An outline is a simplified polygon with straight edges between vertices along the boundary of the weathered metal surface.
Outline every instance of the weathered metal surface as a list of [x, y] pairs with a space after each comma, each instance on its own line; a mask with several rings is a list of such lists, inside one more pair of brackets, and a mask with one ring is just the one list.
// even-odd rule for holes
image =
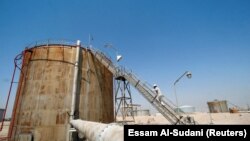
[[[51, 45], [49, 46], [42, 46], [29, 49], [29, 52], [25, 52], [22, 73], [19, 80], [23, 79], [23, 83], [19, 84], [18, 91], [20, 91], [20, 96], [15, 102], [16, 107], [13, 111], [13, 116], [15, 116], [15, 120], [12, 124], [13, 129], [12, 131], [11, 140], [14, 140], [20, 134], [32, 134], [34, 139], [38, 141], [46, 141], [50, 140], [57, 141], [62, 141], [66, 140], [65, 136], [67, 132], [67, 125], [69, 122], [69, 116], [71, 104], [72, 92], [72, 87], [76, 47], [59, 46]], [[78, 86], [79, 86], [76, 101], [76, 106], [75, 117], [91, 121], [109, 123], [114, 121], [113, 109], [113, 75], [103, 66], [98, 61], [90, 52], [83, 48], [81, 51], [79, 68], [80, 66], [80, 72]]]
[[208, 102], [207, 102], [209, 109], [210, 113], [218, 113], [229, 112], [228, 106], [227, 105], [227, 101], [223, 100], [225, 101], [220, 101], [214, 100], [216, 101]]
[[19, 134], [16, 140], [21, 141], [32, 141], [32, 134]]

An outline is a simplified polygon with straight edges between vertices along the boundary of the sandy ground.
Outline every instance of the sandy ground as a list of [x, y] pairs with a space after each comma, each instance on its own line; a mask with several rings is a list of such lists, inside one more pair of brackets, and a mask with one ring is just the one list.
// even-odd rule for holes
[[[4, 122], [4, 125], [2, 131], [0, 131], [0, 139], [2, 137], [6, 137], [8, 133], [9, 126], [10, 122], [6, 122], [8, 121]], [[0, 121], [0, 126], [2, 124]]]
[[[194, 113], [188, 115], [194, 117], [195, 121], [197, 121], [199, 125], [200, 124], [226, 124], [228, 125], [239, 124], [243, 125], [244, 124], [250, 125], [250, 113], [232, 113], [234, 114], [228, 113], [211, 113], [213, 114], [207, 113]], [[136, 116], [135, 118], [135, 122], [133, 123], [131, 122], [130, 124], [169, 124], [169, 122], [160, 114], [154, 114], [156, 115], [148, 116]], [[10, 122], [6, 122], [5, 121], [4, 126], [2, 131], [0, 131], [0, 137], [6, 137], [8, 133], [8, 130]]]
[[[207, 113], [192, 113], [194, 114], [189, 114], [189, 116], [194, 117], [195, 121], [199, 123], [197, 124], [229, 124], [227, 125], [239, 124], [243, 125], [244, 124], [250, 125], [250, 113], [232, 113], [234, 114], [228, 113], [211, 113], [213, 114]], [[132, 124], [169, 124], [169, 122], [160, 114], [155, 114], [157, 115], [147, 116], [139, 116], [135, 117], [135, 123], [129, 123]]]

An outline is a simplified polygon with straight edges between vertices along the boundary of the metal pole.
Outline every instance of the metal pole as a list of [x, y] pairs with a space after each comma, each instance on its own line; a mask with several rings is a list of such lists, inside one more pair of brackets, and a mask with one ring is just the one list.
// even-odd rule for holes
[[177, 108], [177, 112], [179, 115], [179, 107], [178, 100], [176, 92], [176, 85], [174, 83], [174, 92], [176, 100]]
[[[80, 53], [80, 48], [81, 50], [80, 45], [81, 47], [80, 43], [80, 39], [79, 41], [78, 39], [76, 48], [76, 52], [75, 56], [76, 55], [74, 67], [74, 76], [73, 81], [72, 92], [72, 96], [71, 109], [70, 114], [69, 121], [72, 121], [74, 119], [75, 107], [76, 99], [78, 84], [79, 67]], [[67, 128], [68, 130], [66, 136], [66, 141], [70, 141], [71, 139], [70, 130], [70, 126], [68, 123]]]
[[188, 73], [188, 71], [187, 71], [181, 75], [174, 83], [174, 85], [178, 82], [179, 82], [180, 79]]
[[122, 110], [122, 116], [123, 122], [125, 118], [124, 111], [124, 90], [123, 83], [122, 83], [121, 96]]
[[177, 96], [176, 91], [176, 87], [177, 81], [178, 83], [180, 79], [186, 75], [188, 76], [186, 77], [190, 78], [192, 77], [190, 76], [190, 77], [187, 75], [192, 75], [191, 74], [189, 71], [185, 71], [174, 83], [174, 92], [176, 100], [177, 108], [177, 112], [179, 115], [179, 105]]
[[80, 41], [78, 40], [77, 42], [76, 53], [74, 73], [73, 83], [72, 94], [71, 110], [70, 113], [70, 121], [74, 119], [75, 106], [77, 91], [78, 81], [79, 65], [80, 47]]
[[[113, 49], [115, 51], [116, 55], [116, 58], [118, 56], [118, 52], [117, 48], [115, 48], [112, 44], [108, 43], [107, 42], [104, 46], [104, 47]], [[117, 62], [117, 61], [116, 60], [116, 62]]]
[[2, 119], [1, 128], [0, 126], [0, 130], [1, 132], [4, 124], [4, 122], [5, 118], [8, 106], [9, 100], [11, 94], [12, 86], [14, 81], [16, 69], [16, 65], [15, 64], [14, 70], [12, 76], [11, 83], [8, 94], [7, 100], [4, 111]]

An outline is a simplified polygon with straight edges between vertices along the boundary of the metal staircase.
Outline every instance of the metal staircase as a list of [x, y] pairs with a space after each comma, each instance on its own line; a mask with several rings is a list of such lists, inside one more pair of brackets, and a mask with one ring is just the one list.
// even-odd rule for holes
[[152, 103], [154, 96], [155, 98], [156, 93], [152, 90], [152, 86], [150, 86], [142, 81], [136, 77], [136, 75], [132, 73], [127, 71], [123, 68], [115, 66], [110, 59], [106, 57], [106, 55], [99, 51], [89, 48], [89, 49], [98, 60], [107, 68], [112, 72], [115, 77], [123, 77], [141, 93], [143, 97], [157, 109], [171, 124], [194, 124], [195, 122], [189, 117], [183, 117], [174, 111], [174, 107], [168, 102], [166, 100], [162, 100], [163, 104], [157, 100], [153, 100], [155, 101]]

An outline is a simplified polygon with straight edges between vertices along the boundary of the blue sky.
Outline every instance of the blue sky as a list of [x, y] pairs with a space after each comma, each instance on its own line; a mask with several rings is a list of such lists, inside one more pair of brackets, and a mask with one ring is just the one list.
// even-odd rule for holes
[[[84, 44], [88, 44], [88, 37], [90, 33], [93, 37], [93, 46], [104, 51], [112, 57], [116, 56], [114, 50], [104, 48], [104, 43], [112, 43], [119, 53], [123, 55], [123, 59], [120, 64], [130, 69], [134, 72], [141, 78], [151, 84], [157, 83], [168, 98], [175, 102], [173, 87], [174, 81], [183, 73], [187, 70], [192, 71], [193, 75], [192, 79], [183, 78], [177, 85], [177, 93], [180, 105], [191, 105], [196, 106], [197, 110], [207, 111], [207, 106], [206, 102], [216, 99], [225, 99], [240, 106], [246, 107], [250, 102], [250, 9], [250, 1], [246, 0], [146, 0], [125, 0], [121, 1], [113, 0], [42, 0], [38, 1], [32, 0], [0, 0], [0, 62], [1, 66], [0, 73], [0, 83], [1, 87], [0, 92], [0, 99], [1, 109], [8, 91], [13, 68], [13, 59], [19, 53], [29, 44], [36, 41], [50, 39], [58, 39], [75, 40], [80, 39]], [[152, 108], [138, 93], [137, 91], [133, 91], [134, 102], [141, 104], [146, 108]]]

